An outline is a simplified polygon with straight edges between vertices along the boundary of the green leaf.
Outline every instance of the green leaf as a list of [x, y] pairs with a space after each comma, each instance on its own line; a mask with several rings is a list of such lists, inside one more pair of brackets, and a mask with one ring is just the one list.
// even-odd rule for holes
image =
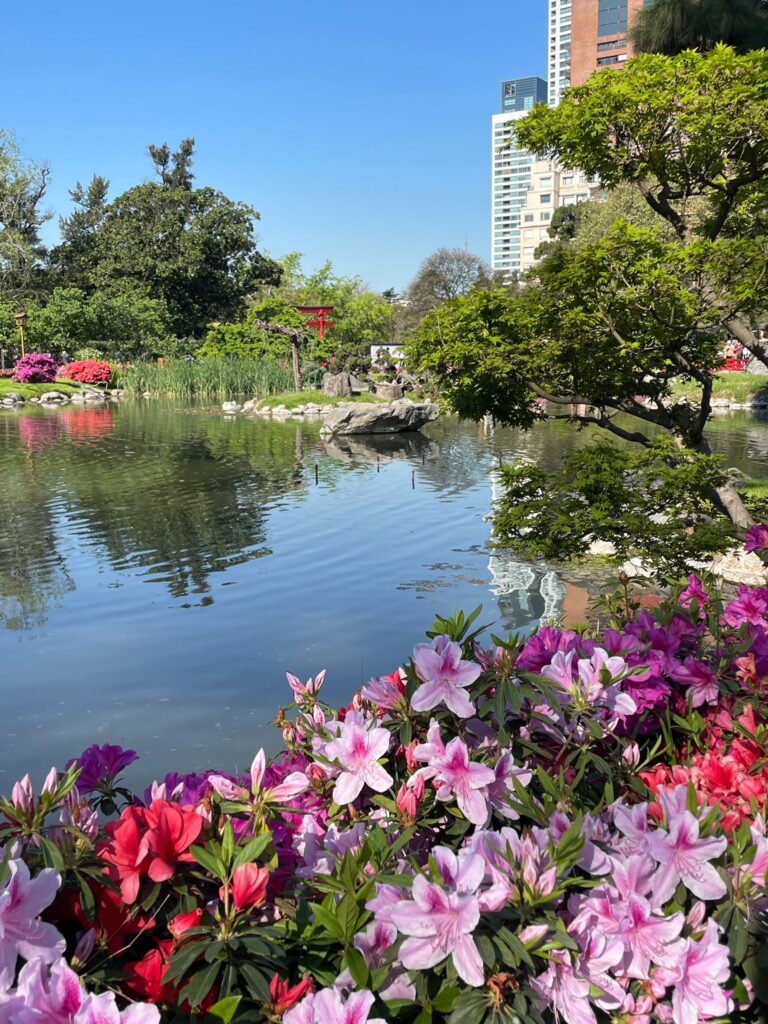
[[365, 989], [369, 987], [369, 971], [364, 958], [358, 949], [350, 945], [346, 952], [344, 959], [352, 977], [357, 985], [359, 989]]
[[311, 902], [310, 906], [314, 915], [316, 925], [322, 925], [330, 934], [341, 942], [345, 939], [344, 927], [337, 917], [321, 905]]
[[40, 834], [38, 837], [43, 854], [43, 859], [46, 867], [52, 868], [61, 873], [65, 872], [65, 863], [61, 852], [56, 845]]
[[188, 1000], [192, 1008], [198, 1007], [211, 990], [223, 965], [221, 961], [217, 961], [195, 974], [184, 987], [181, 994]]
[[234, 868], [246, 863], [250, 863], [258, 859], [267, 849], [271, 842], [271, 832], [266, 834], [254, 837], [244, 846], [238, 849], [234, 862]]
[[212, 1006], [203, 1019], [206, 1024], [230, 1024], [231, 1021], [242, 999], [242, 995], [231, 995], [221, 999]]
[[189, 851], [196, 862], [216, 878], [223, 882], [227, 881], [228, 872], [220, 857], [214, 854], [208, 849], [198, 846], [192, 846]]

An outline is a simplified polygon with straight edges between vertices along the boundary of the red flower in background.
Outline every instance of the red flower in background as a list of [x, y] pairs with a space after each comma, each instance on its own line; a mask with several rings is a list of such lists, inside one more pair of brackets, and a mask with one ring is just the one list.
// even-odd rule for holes
[[94, 384], [108, 384], [112, 376], [112, 368], [108, 362], [91, 359], [70, 361], [59, 369], [57, 375], [59, 379], [73, 380], [81, 383]]
[[[230, 885], [230, 890], [235, 908], [239, 911], [263, 906], [266, 899], [267, 886], [270, 874], [269, 869], [257, 865], [252, 862], [235, 867]], [[219, 895], [224, 898], [223, 886]]]

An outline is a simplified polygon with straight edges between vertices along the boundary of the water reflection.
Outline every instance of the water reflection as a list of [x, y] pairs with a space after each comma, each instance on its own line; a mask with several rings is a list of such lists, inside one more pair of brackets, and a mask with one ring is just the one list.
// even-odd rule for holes
[[[5, 718], [0, 725], [0, 772], [50, 767], [95, 741], [125, 742], [143, 752], [142, 776], [169, 768], [169, 736], [180, 746], [172, 766], [188, 771], [216, 764], [230, 769], [249, 764], [256, 745], [271, 742], [265, 726], [287, 696], [280, 687], [285, 669], [304, 676], [328, 668], [328, 699], [341, 702], [367, 676], [392, 670], [437, 615], [484, 604], [482, 619], [500, 633], [528, 629], [539, 620], [566, 613], [583, 618], [584, 589], [569, 587], [550, 566], [532, 565], [488, 549], [492, 467], [521, 457], [554, 469], [571, 446], [589, 443], [590, 436], [553, 423], [526, 434], [443, 418], [415, 436], [320, 439], [318, 426], [222, 418], [219, 411], [160, 402], [128, 402], [120, 406], [0, 411], [0, 643]], [[731, 466], [768, 461], [768, 424], [745, 416], [718, 421], [711, 438]]]

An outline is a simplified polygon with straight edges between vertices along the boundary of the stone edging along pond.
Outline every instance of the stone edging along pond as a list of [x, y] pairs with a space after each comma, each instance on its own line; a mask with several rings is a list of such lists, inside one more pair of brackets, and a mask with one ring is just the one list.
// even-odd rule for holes
[[105, 391], [85, 386], [81, 390], [58, 391], [53, 384], [49, 390], [38, 395], [24, 396], [20, 391], [10, 391], [0, 396], [0, 405], [4, 407], [20, 407], [28, 405], [37, 405], [54, 408], [68, 403], [79, 404], [103, 404], [110, 400], [118, 400], [127, 396], [124, 389], [112, 389]]

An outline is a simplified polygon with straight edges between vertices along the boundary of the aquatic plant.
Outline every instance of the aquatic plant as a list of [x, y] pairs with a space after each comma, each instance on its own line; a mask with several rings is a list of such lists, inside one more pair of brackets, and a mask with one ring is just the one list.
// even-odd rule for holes
[[221, 357], [192, 360], [166, 360], [162, 366], [154, 362], [137, 362], [119, 371], [119, 384], [133, 393], [185, 397], [218, 398], [229, 396], [261, 397], [293, 389], [292, 370], [280, 363], [258, 359]]

